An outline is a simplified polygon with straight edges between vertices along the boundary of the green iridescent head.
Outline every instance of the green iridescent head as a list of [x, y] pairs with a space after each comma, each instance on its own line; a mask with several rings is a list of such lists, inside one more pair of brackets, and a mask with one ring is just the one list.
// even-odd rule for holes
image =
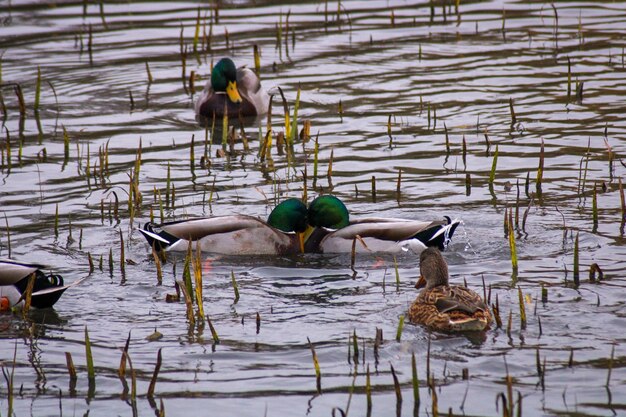
[[294, 198], [290, 198], [280, 203], [273, 209], [268, 218], [267, 224], [275, 228], [284, 232], [296, 232], [303, 233], [307, 228], [307, 207], [301, 200]]
[[324, 195], [318, 197], [309, 204], [308, 213], [308, 220], [310, 225], [316, 227], [323, 227], [333, 229], [338, 229], [349, 225], [349, 213], [343, 202], [336, 197], [331, 195]]
[[211, 74], [211, 85], [214, 91], [219, 92], [225, 92], [231, 101], [236, 103], [242, 101], [241, 97], [237, 89], [237, 70], [233, 61], [229, 58], [222, 58], [213, 68]]

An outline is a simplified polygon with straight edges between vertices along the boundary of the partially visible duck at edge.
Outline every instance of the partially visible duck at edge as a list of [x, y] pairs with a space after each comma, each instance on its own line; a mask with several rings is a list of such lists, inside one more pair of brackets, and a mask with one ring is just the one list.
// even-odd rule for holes
[[245, 117], [262, 115], [267, 113], [270, 100], [268, 93], [262, 88], [259, 78], [251, 69], [244, 67], [237, 68], [231, 58], [222, 58], [212, 69], [210, 78], [195, 104], [195, 111], [197, 116], [201, 116], [210, 120], [214, 117], [223, 117], [226, 108], [230, 118], [240, 116]]
[[12, 308], [23, 306], [25, 295], [29, 282], [29, 277], [34, 276], [34, 281], [31, 296], [31, 306], [38, 308], [48, 308], [53, 306], [59, 299], [65, 290], [83, 281], [82, 279], [68, 285], [64, 285], [64, 280], [60, 275], [49, 273], [47, 274], [43, 272], [44, 266], [36, 264], [23, 263], [12, 260], [2, 259], [0, 262], [0, 311], [6, 311]]
[[413, 323], [424, 325], [432, 329], [442, 331], [482, 331], [488, 327], [492, 319], [490, 311], [487, 305], [477, 293], [465, 287], [453, 285], [449, 285], [448, 267], [440, 251], [435, 248], [428, 248], [420, 254], [420, 270], [421, 276], [415, 288], [423, 288], [410, 307], [408, 313], [409, 320]]
[[319, 196], [308, 205], [308, 221], [313, 230], [308, 232], [305, 247], [305, 252], [338, 253], [351, 253], [354, 238], [358, 239], [355, 246], [356, 252], [389, 252], [394, 253], [410, 251], [414, 253], [419, 253], [428, 247], [436, 247], [442, 250], [446, 247], [460, 221], [456, 219], [452, 222], [449, 217], [439, 221], [423, 221], [393, 218], [372, 217], [354, 220], [349, 218], [349, 213], [343, 202], [336, 197], [331, 195]]
[[198, 241], [202, 251], [227, 255], [273, 255], [302, 253], [304, 249], [303, 233], [307, 227], [307, 206], [299, 200], [291, 197], [277, 205], [270, 214], [267, 223], [255, 217], [246, 215], [233, 215], [194, 219], [165, 223], [158, 225], [149, 222], [145, 224], [144, 228], [139, 230], [147, 240], [149, 245], [154, 247], [156, 251], [163, 250], [181, 252], [187, 251], [189, 244], [194, 251]]

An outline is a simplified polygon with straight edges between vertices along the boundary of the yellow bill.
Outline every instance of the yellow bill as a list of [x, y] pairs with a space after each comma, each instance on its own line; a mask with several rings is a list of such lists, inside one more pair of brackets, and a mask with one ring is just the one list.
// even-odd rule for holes
[[300, 232], [296, 232], [297, 238], [298, 236], [299, 246], [301, 253], [304, 253], [305, 249], [304, 250], [305, 237], [304, 233]]
[[226, 92], [229, 98], [232, 102], [238, 103], [242, 102], [242, 99], [238, 91], [236, 82], [234, 81], [229, 81], [226, 90]]

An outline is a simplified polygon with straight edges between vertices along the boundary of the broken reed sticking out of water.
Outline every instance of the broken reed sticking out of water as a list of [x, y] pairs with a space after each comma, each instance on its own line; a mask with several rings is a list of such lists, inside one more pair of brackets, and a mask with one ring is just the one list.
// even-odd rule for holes
[[307, 340], [312, 354], [312, 359], [314, 367], [316, 378], [316, 389], [318, 394], [322, 394], [321, 385], [321, 372], [319, 362], [315, 348], [308, 337], [307, 336]]

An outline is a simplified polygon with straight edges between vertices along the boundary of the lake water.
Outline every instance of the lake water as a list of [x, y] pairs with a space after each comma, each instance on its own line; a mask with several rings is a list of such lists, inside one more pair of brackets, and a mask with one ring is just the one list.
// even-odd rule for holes
[[[2, 122], [0, 189], [0, 256], [49, 265], [69, 282], [89, 275], [89, 254], [96, 268], [81, 286], [68, 290], [53, 310], [31, 311], [27, 319], [7, 313], [0, 314], [0, 358], [7, 373], [14, 369], [14, 415], [150, 415], [161, 410], [165, 415], [266, 416], [367, 414], [366, 374], [369, 367], [372, 395], [371, 415], [434, 415], [433, 402], [443, 415], [503, 415], [503, 403], [524, 415], [623, 415], [626, 411], [626, 363], [624, 340], [626, 250], [619, 187], [626, 171], [626, 88], [625, 49], [626, 4], [622, 2], [528, 2], [498, 1], [433, 3], [404, 1], [285, 2], [264, 0], [221, 2], [217, 14], [214, 5], [193, 2], [47, 3], [1, 0], [0, 9], [1, 92], [7, 110]], [[166, 303], [175, 279], [182, 279], [183, 260], [172, 258], [163, 268], [163, 284], [158, 286], [155, 262], [137, 227], [162, 212], [155, 192], [161, 193], [164, 220], [242, 213], [266, 218], [278, 199], [302, 196], [305, 165], [308, 197], [331, 191], [345, 201], [354, 217], [371, 215], [436, 220], [445, 215], [464, 219], [445, 255], [453, 281], [483, 292], [483, 280], [499, 303], [503, 324], [480, 335], [447, 335], [405, 323], [400, 341], [395, 340], [398, 323], [416, 294], [419, 258], [409, 254], [397, 257], [399, 284], [392, 257], [359, 253], [352, 272], [349, 255], [241, 258], [207, 255], [203, 256], [203, 306], [220, 339], [215, 343], [208, 326], [190, 325], [184, 302]], [[221, 132], [205, 142], [205, 128], [194, 119], [193, 103], [210, 72], [211, 63], [229, 55], [239, 65], [254, 67], [253, 44], [261, 50], [261, 81], [266, 88], [281, 86], [292, 109], [300, 86], [299, 124], [309, 119], [313, 140], [295, 143], [291, 157], [272, 148], [271, 159], [259, 159], [259, 130], [266, 135], [265, 117], [246, 125], [248, 148], [239, 140], [222, 155]], [[126, 393], [116, 371], [130, 331], [129, 355], [136, 374], [136, 399]], [[513, 273], [508, 239], [504, 234], [505, 209], [517, 209], [519, 229], [515, 234], [519, 268]], [[129, 181], [141, 145], [141, 164], [137, 185], [143, 199], [128, 209]], [[95, 384], [88, 384], [85, 354], [85, 327], [89, 332], [96, 371]], [[414, 407], [411, 355], [415, 352], [421, 405]], [[70, 352], [79, 373], [75, 389], [71, 391], [65, 352]], [[284, 130], [282, 102], [274, 98], [273, 131]], [[146, 396], [160, 348], [162, 364], [152, 400]], [[574, 285], [574, 243], [579, 236], [580, 286]], [[605, 272], [602, 282], [588, 282], [588, 271], [594, 262]], [[0, 411], [8, 414], [7, 381], [0, 383]], [[309, 340], [315, 348], [321, 372], [319, 395]], [[22, 118], [13, 84], [22, 86], [26, 109]], [[314, 138], [319, 134], [318, 177], [313, 179]], [[34, 111], [38, 67], [42, 78], [39, 111]], [[165, 204], [168, 173], [175, 195], [174, 204]], [[544, 168], [541, 189], [536, 188], [543, 141]], [[235, 303], [230, 273], [237, 278], [241, 298]], [[519, 290], [525, 305], [527, 324], [521, 327]], [[403, 401], [397, 402], [391, 365], [395, 371]], [[120, 271], [121, 236], [124, 240], [125, 272]], [[194, 52], [194, 34], [199, 15], [200, 37]], [[197, 76], [194, 95], [188, 81], [192, 70]], [[498, 155], [493, 184], [489, 179], [496, 150]], [[597, 200], [597, 227], [593, 221], [594, 186]], [[382, 329], [383, 343], [376, 343], [376, 329]], [[156, 329], [163, 335], [157, 340], [147, 339]], [[547, 288], [547, 301], [541, 301], [541, 287]], [[211, 33], [210, 48], [201, 38]]]

